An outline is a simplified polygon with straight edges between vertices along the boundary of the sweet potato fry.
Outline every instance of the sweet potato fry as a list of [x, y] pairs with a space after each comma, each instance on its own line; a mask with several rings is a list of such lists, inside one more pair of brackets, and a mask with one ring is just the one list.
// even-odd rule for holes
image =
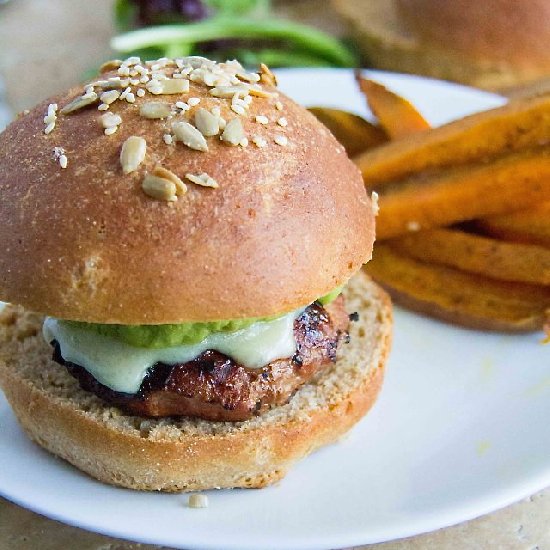
[[380, 124], [387, 134], [392, 139], [398, 139], [430, 129], [431, 127], [424, 117], [419, 113], [412, 103], [388, 89], [380, 83], [364, 78], [360, 74], [356, 74], [356, 79], [361, 90], [365, 95], [369, 107], [372, 112], [377, 118]]
[[456, 324], [479, 329], [518, 332], [542, 329], [550, 313], [550, 289], [529, 284], [498, 281], [477, 275], [465, 273], [452, 268], [426, 263], [404, 256], [385, 243], [376, 243], [374, 257], [365, 268], [372, 277], [388, 290], [397, 303], [414, 310]]
[[487, 234], [495, 237], [517, 242], [526, 243], [544, 246], [550, 248], [550, 202], [546, 202], [533, 206], [528, 210], [516, 212], [499, 216], [490, 217], [476, 222], [476, 226], [483, 232]]
[[471, 165], [442, 171], [427, 177], [422, 176], [408, 179], [402, 184], [380, 189], [380, 211], [377, 221], [377, 238], [384, 239], [398, 236], [411, 231], [449, 225], [456, 222], [509, 212], [512, 208], [519, 209], [547, 200], [550, 195], [550, 148], [544, 147], [539, 149], [522, 151], [508, 155], [488, 164]]
[[360, 116], [342, 110], [336, 109], [317, 107], [312, 107], [307, 109], [318, 118], [333, 134], [336, 138], [344, 147], [350, 157], [354, 156], [371, 148], [376, 147], [388, 141], [388, 137], [382, 129], [366, 120]]
[[500, 280], [522, 282], [543, 285], [550, 285], [550, 249], [533, 245], [506, 242], [452, 229], [434, 229], [411, 234], [389, 241], [392, 248], [400, 253], [425, 262], [443, 265]]
[[363, 153], [354, 159], [362, 172], [367, 187], [380, 187], [387, 183], [395, 182], [422, 171], [461, 165], [471, 163], [527, 148], [538, 146], [550, 142], [550, 96], [515, 101], [499, 108], [472, 115], [418, 135], [410, 136]]

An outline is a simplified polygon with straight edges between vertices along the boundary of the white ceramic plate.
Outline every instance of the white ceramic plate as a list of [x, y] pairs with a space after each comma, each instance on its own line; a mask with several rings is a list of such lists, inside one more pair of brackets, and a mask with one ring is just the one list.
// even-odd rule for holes
[[[185, 495], [148, 494], [113, 488], [94, 481], [30, 443], [18, 427], [5, 400], [0, 396], [0, 494], [40, 513], [83, 528], [125, 538], [183, 548], [272, 549], [314, 549], [343, 547], [394, 539], [443, 527], [495, 510], [550, 485], [550, 350], [540, 344], [541, 335], [509, 336], [463, 330], [402, 311], [396, 311], [394, 346], [382, 395], [370, 414], [341, 443], [322, 449], [298, 465], [280, 484], [263, 490], [211, 491], [209, 509], [187, 509]], [[375, 77], [411, 99], [434, 124], [499, 104], [499, 97], [433, 80], [376, 73]], [[280, 72], [282, 88], [303, 104], [324, 104], [365, 113], [364, 103], [348, 71], [326, 70]]]

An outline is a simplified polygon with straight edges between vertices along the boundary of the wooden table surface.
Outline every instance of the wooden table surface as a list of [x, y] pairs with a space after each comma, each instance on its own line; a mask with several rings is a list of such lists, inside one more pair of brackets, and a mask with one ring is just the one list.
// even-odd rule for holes
[[[0, 8], [0, 74], [4, 77], [8, 100], [14, 112], [30, 107], [40, 100], [73, 84], [91, 67], [98, 66], [102, 60], [112, 57], [108, 47], [108, 40], [112, 33], [112, 0], [14, 0]], [[424, 550], [471, 549], [550, 550], [550, 489], [497, 512], [450, 528], [404, 540], [363, 547], [384, 550]], [[156, 547], [117, 540], [88, 532], [53, 521], [23, 509], [0, 498], [0, 550], [125, 550]], [[330, 9], [327, 0], [288, 1], [276, 3], [280, 12], [293, 18], [315, 24], [335, 34], [344, 32], [344, 25]]]

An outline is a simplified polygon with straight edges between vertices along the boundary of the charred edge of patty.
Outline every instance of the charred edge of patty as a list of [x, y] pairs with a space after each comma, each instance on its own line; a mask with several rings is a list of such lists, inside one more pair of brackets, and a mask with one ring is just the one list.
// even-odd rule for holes
[[172, 365], [158, 362], [149, 369], [137, 393], [132, 394], [115, 391], [100, 383], [82, 366], [63, 360], [58, 342], [51, 342], [54, 348], [53, 360], [67, 368], [68, 372], [78, 380], [82, 389], [93, 393], [108, 403], [117, 406], [127, 413], [145, 417], [189, 416], [210, 420], [229, 421], [243, 421], [261, 413], [272, 407], [286, 403], [303, 384], [309, 382], [325, 368], [336, 361], [337, 348], [340, 343], [350, 341], [347, 331], [349, 318], [345, 311], [343, 297], [339, 297], [326, 308], [316, 302], [308, 307], [294, 322], [294, 334], [298, 348], [293, 357], [276, 360], [259, 369], [246, 368], [225, 355], [213, 350], [208, 350], [189, 362]]

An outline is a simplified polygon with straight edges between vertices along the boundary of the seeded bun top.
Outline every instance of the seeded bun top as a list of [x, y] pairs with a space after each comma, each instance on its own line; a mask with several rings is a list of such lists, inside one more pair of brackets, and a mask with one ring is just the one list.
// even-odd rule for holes
[[312, 115], [276, 90], [273, 76], [265, 66], [259, 75], [248, 73], [237, 63], [216, 64], [200, 57], [144, 63], [134, 58], [109, 65], [97, 81], [48, 100], [17, 119], [0, 136], [0, 239], [4, 247], [0, 259], [0, 299], [60, 318], [101, 323], [154, 324], [271, 316], [303, 306], [341, 285], [370, 258], [374, 236], [373, 211], [359, 173], [335, 139]]

